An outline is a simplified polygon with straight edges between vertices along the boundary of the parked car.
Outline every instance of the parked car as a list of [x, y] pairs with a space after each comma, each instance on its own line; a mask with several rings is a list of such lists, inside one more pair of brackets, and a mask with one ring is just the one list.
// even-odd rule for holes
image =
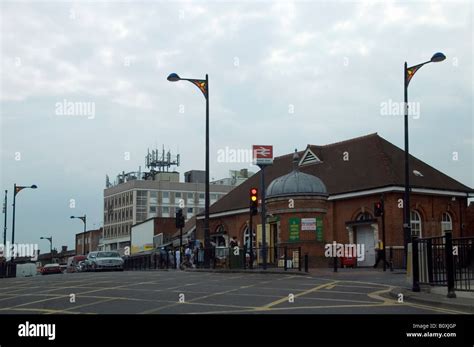
[[85, 262], [87, 270], [91, 271], [106, 270], [116, 270], [123, 271], [123, 266], [124, 262], [120, 255], [117, 251], [100, 251], [98, 252], [91, 252], [89, 253]]
[[51, 263], [53, 264], [48, 264], [42, 267], [44, 268], [41, 269], [41, 273], [42, 275], [51, 274], [55, 274], [61, 273], [62, 275], [62, 270], [60, 264], [56, 263]]
[[88, 258], [84, 255], [78, 255], [76, 256], [75, 256], [68, 258], [67, 271], [68, 273], [75, 272], [79, 272], [83, 270], [83, 262]]

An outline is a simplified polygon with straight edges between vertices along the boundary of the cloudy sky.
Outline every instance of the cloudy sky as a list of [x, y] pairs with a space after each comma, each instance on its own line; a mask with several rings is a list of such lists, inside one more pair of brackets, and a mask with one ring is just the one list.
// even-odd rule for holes
[[[403, 149], [403, 116], [384, 113], [384, 107], [403, 101], [403, 62], [414, 65], [428, 60], [434, 52], [446, 53], [447, 61], [422, 67], [410, 84], [409, 97], [420, 110], [410, 121], [411, 153], [465, 184], [474, 187], [473, 128], [473, 10], [471, 1], [316, 1], [312, 2], [252, 1], [219, 2], [213, 1], [113, 1], [53, 2], [1, 1], [1, 188], [9, 190], [9, 240], [11, 229], [11, 208], [13, 184], [27, 185], [38, 184], [39, 190], [23, 190], [17, 198], [16, 242], [39, 242], [42, 249], [49, 248], [39, 237], [53, 235], [55, 247], [74, 245], [74, 234], [82, 230], [81, 220], [70, 220], [68, 216], [87, 214], [90, 228], [102, 224], [103, 191], [106, 173], [113, 180], [118, 172], [142, 169], [147, 147], [163, 146], [181, 154], [180, 172], [204, 168], [204, 136], [205, 102], [199, 90], [188, 82], [170, 83], [165, 78], [172, 71], [183, 77], [202, 78], [208, 73], [210, 81], [211, 178], [227, 177], [229, 170], [247, 167], [256, 171], [249, 163], [222, 163], [217, 161], [219, 149], [249, 149], [252, 144], [274, 144], [275, 155], [285, 154], [310, 144], [327, 144], [375, 132]], [[90, 113], [67, 114], [59, 109], [66, 102], [80, 102], [91, 106]], [[70, 208], [70, 199], [76, 200], [75, 209]]]

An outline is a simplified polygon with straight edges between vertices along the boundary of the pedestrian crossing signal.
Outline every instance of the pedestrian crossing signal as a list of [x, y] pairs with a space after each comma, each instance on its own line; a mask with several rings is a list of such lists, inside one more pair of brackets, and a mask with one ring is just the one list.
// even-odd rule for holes
[[250, 191], [250, 211], [252, 215], [253, 215], [257, 214], [258, 210], [258, 189], [256, 188], [251, 188]]
[[375, 217], [379, 217], [383, 215], [384, 209], [383, 203], [380, 201], [375, 203], [374, 204], [374, 213]]

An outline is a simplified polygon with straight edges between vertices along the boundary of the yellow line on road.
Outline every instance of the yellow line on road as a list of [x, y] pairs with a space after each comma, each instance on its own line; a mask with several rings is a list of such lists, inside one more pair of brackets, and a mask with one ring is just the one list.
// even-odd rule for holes
[[[333, 281], [333, 282], [320, 285], [308, 290], [299, 293], [295, 295], [294, 294], [294, 298], [300, 297], [300, 296], [308, 294], [327, 287], [335, 284], [339, 281]], [[275, 306], [284, 302], [288, 302], [288, 296], [286, 296], [280, 299], [263, 306], [255, 308], [255, 310], [267, 310]]]
[[381, 296], [381, 294], [385, 294], [391, 291], [395, 287], [391, 286], [389, 288], [366, 294], [373, 299], [382, 300], [384, 306], [401, 306], [403, 305], [422, 309], [429, 310], [440, 313], [461, 314], [468, 314], [468, 313], [451, 309], [440, 308], [432, 306], [421, 304], [417, 304], [403, 301], [405, 302], [399, 303], [397, 300]]
[[[260, 282], [252, 284], [251, 285], [243, 286], [225, 291], [214, 293], [207, 295], [195, 298], [191, 300], [187, 301], [186, 300], [182, 303], [176, 303], [152, 309], [141, 312], [139, 313], [142, 314], [147, 314], [154, 313], [163, 309], [180, 305], [187, 304], [195, 304], [195, 301], [209, 298], [210, 297], [221, 295], [236, 291], [240, 289], [249, 288], [262, 283]], [[213, 303], [209, 305], [213, 306]]]
[[94, 302], [80, 305], [71, 307], [67, 309], [59, 310], [55, 311], [57, 312], [48, 313], [48, 314], [57, 313], [68, 313], [73, 312], [75, 311], [70, 311], [76, 309], [89, 306], [103, 303], [111, 301], [116, 300], [115, 298], [108, 298], [106, 299], [95, 301]]

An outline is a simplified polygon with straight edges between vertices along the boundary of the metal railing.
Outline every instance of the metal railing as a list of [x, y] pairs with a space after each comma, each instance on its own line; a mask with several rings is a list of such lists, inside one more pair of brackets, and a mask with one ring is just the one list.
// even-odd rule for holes
[[[176, 254], [176, 250], [172, 250], [165, 252], [150, 252], [139, 254], [135, 254], [124, 258], [124, 270], [178, 269], [178, 263], [181, 268], [191, 267], [194, 268], [204, 268], [205, 264], [206, 252], [209, 259], [209, 267], [215, 269], [259, 269], [263, 268], [264, 252], [263, 248], [253, 248], [251, 253], [246, 247], [215, 247], [207, 249], [194, 249], [188, 257], [183, 251]], [[266, 268], [272, 269], [279, 268], [285, 271], [291, 270], [300, 271], [304, 270], [308, 272], [308, 255], [303, 256], [299, 247], [274, 246], [266, 248]]]
[[448, 286], [448, 296], [455, 296], [454, 291], [474, 291], [474, 237], [456, 238], [452, 238], [452, 234], [449, 230], [444, 236], [432, 237], [418, 239], [418, 248], [420, 276], [420, 283], [435, 286]]
[[4, 261], [0, 261], [0, 278], [7, 278], [16, 277], [16, 268], [17, 264], [13, 262], [9, 261], [8, 262]]
[[466, 237], [464, 238], [453, 238], [452, 242], [453, 244], [454, 273], [455, 289], [462, 291], [474, 291], [474, 237]]

